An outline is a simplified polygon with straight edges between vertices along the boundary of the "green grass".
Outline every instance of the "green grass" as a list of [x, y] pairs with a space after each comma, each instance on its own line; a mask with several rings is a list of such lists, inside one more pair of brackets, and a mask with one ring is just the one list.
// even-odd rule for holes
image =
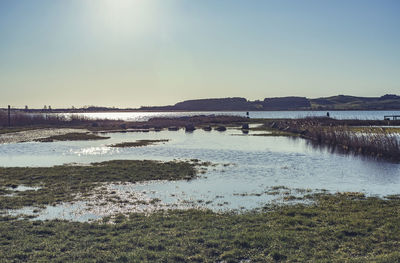
[[9, 217], [0, 217], [0, 256], [4, 262], [27, 261], [78, 262], [235, 262], [248, 259], [254, 262], [400, 262], [400, 203], [399, 199], [385, 200], [374, 198], [367, 198], [357, 195], [339, 195], [317, 195], [313, 197], [315, 204], [311, 205], [277, 206], [267, 208], [268, 212], [248, 212], [243, 214], [223, 213], [196, 210], [160, 212], [149, 215], [132, 214], [128, 217], [117, 216], [113, 224], [106, 224], [107, 218], [103, 222], [91, 223], [79, 223], [63, 221], [41, 221], [15, 220]]
[[43, 142], [63, 141], [75, 141], [90, 140], [94, 140], [109, 139], [110, 137], [99, 136], [95, 134], [89, 133], [67, 133], [67, 134], [51, 136], [49, 137], [37, 139], [34, 141]]
[[[26, 206], [36, 206], [51, 205], [73, 200], [76, 194], [80, 193], [84, 194], [96, 187], [99, 183], [112, 182], [136, 182], [152, 180], [172, 180], [191, 179], [195, 177], [197, 173], [196, 166], [205, 165], [204, 163], [180, 162], [167, 162], [128, 160], [115, 160], [99, 163], [94, 163], [90, 166], [68, 166], [68, 165], [49, 167], [27, 168], [12, 167], [10, 168], [0, 168], [0, 209], [9, 209], [20, 208]], [[41, 187], [39, 190], [34, 190], [15, 192], [14, 196], [5, 196], [12, 193], [11, 188], [19, 185]]]
[[134, 142], [124, 142], [116, 144], [110, 145], [108, 146], [113, 147], [123, 147], [121, 148], [128, 147], [140, 147], [144, 146], [153, 145], [157, 143], [169, 142], [168, 141], [170, 140], [166, 139], [162, 139], [160, 140], [138, 140]]

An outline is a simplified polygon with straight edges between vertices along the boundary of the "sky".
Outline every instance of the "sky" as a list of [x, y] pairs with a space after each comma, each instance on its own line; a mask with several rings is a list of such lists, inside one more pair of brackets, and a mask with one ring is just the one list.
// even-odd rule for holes
[[53, 107], [111, 106], [120, 107], [138, 107], [146, 105], [168, 105], [188, 99], [230, 97], [244, 97], [251, 100], [282, 96], [305, 96], [311, 98], [341, 94], [361, 96], [380, 96], [386, 94], [400, 94], [400, 0], [275, 0], [43, 0], [0, 0], [0, 109], [9, 105], [17, 107], [42, 107], [49, 104]]

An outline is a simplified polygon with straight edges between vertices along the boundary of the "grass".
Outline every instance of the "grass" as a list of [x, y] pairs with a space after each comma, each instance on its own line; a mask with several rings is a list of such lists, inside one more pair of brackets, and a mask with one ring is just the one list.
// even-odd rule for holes
[[120, 215], [114, 219], [114, 224], [107, 224], [107, 217], [103, 222], [91, 223], [80, 223], [64, 221], [40, 221], [18, 220], [8, 217], [0, 217], [0, 251], [3, 262], [28, 261], [79, 262], [237, 262], [249, 260], [253, 262], [400, 262], [400, 199], [386, 200], [348, 194], [326, 195], [321, 194], [312, 197], [316, 203], [312, 205], [294, 205], [269, 207], [264, 212], [247, 212], [242, 214], [228, 213], [218, 213], [196, 210], [160, 212], [148, 216], [141, 214], [132, 214], [128, 217]]
[[36, 139], [35, 141], [42, 142], [64, 141], [75, 141], [90, 140], [94, 140], [109, 139], [110, 137], [99, 136], [95, 134], [89, 133], [67, 133], [67, 134], [51, 136], [49, 137]]
[[[99, 183], [110, 182], [136, 182], [152, 180], [186, 180], [194, 178], [197, 174], [196, 166], [205, 165], [204, 163], [182, 162], [168, 162], [129, 160], [115, 160], [98, 163], [94, 163], [90, 166], [70, 166], [66, 165], [50, 167], [24, 168], [16, 167], [0, 168], [0, 201], [0, 209], [13, 209], [28, 206], [33, 206], [54, 205], [59, 203], [73, 200], [78, 193], [84, 194], [95, 188]], [[15, 187], [21, 185], [41, 188], [38, 190], [23, 191], [17, 192], [11, 196], [6, 195], [12, 193], [11, 188]]]
[[111, 147], [140, 147], [144, 146], [153, 145], [157, 143], [166, 142], [170, 141], [167, 139], [161, 139], [159, 140], [138, 140], [134, 142], [124, 142], [116, 144], [110, 145], [108, 146]]

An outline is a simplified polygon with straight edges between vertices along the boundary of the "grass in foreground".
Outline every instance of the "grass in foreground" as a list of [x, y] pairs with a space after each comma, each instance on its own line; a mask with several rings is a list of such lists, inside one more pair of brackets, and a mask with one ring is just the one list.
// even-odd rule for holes
[[[100, 183], [109, 182], [136, 182], [152, 180], [174, 180], [191, 179], [195, 177], [197, 173], [196, 166], [201, 163], [194, 164], [190, 162], [166, 162], [131, 160], [115, 160], [98, 163], [94, 163], [89, 166], [68, 166], [68, 165], [49, 167], [28, 168], [12, 167], [8, 168], [0, 167], [0, 209], [13, 209], [28, 206], [40, 206], [60, 203], [73, 200], [76, 194], [86, 194]], [[15, 191], [11, 189], [20, 185], [34, 187], [40, 187], [40, 190]]]
[[337, 194], [339, 195], [319, 195], [312, 197], [317, 203], [310, 205], [279, 206], [270, 208], [268, 212], [249, 212], [242, 214], [225, 213], [221, 214], [197, 210], [160, 212], [147, 216], [139, 214], [133, 214], [128, 217], [120, 216], [116, 217], [115, 224], [106, 224], [107, 219], [97, 223], [79, 223], [63, 221], [39, 221], [17, 220], [7, 217], [0, 218], [0, 255], [4, 262], [27, 261], [82, 262], [237, 262], [248, 260], [254, 262], [400, 262], [400, 200], [395, 198], [387, 200]]
[[63, 141], [75, 141], [92, 140], [96, 140], [109, 139], [110, 137], [99, 136], [95, 134], [89, 133], [67, 133], [67, 134], [51, 136], [49, 137], [37, 139], [35, 141], [40, 142], [44, 142]]
[[154, 144], [167, 142], [170, 140], [166, 139], [162, 139], [158, 140], [138, 140], [134, 142], [124, 142], [116, 144], [110, 145], [108, 146], [111, 147], [123, 147], [121, 148], [130, 147], [139, 147], [151, 145], [155, 145]]

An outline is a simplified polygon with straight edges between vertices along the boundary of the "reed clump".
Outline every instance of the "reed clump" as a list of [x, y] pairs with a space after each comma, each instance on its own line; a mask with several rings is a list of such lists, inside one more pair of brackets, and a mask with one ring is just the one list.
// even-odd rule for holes
[[353, 130], [350, 126], [339, 123], [332, 119], [326, 118], [305, 118], [307, 119], [285, 120], [276, 121], [269, 125], [270, 127], [281, 131], [289, 132], [300, 135], [302, 137], [310, 140], [316, 145], [324, 145], [336, 150], [380, 158], [382, 158], [393, 161], [400, 161], [400, 138], [398, 134], [388, 132], [383, 129], [379, 132], [371, 132], [373, 131], [368, 129], [362, 130]]

